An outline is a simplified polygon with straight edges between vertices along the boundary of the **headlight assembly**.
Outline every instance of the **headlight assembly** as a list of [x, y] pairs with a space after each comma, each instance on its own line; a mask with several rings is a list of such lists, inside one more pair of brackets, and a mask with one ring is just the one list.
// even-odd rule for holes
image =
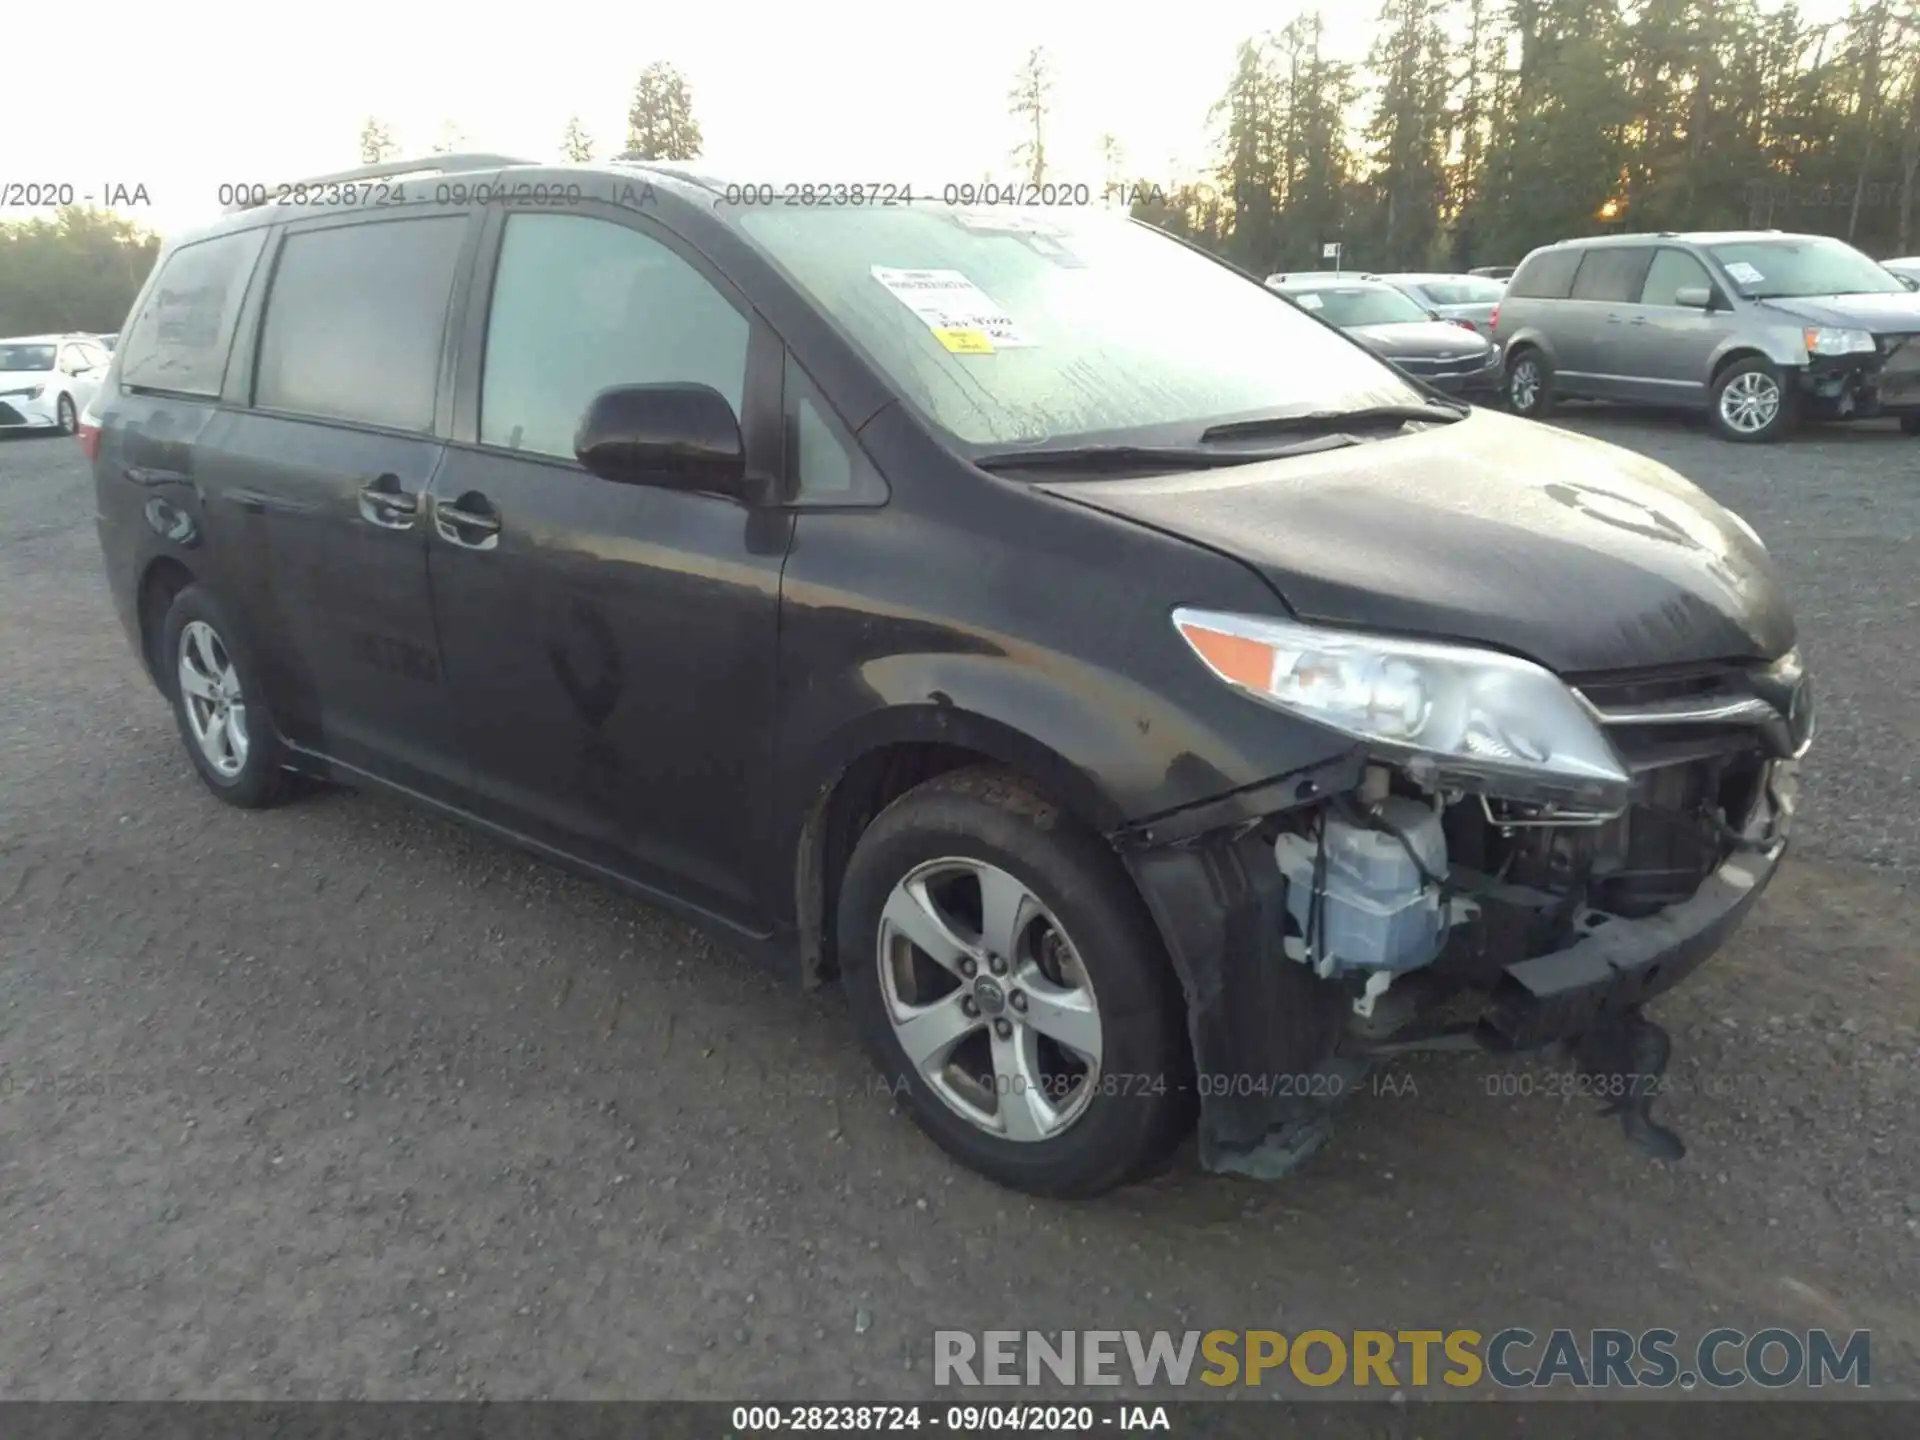
[[1858, 353], [1873, 353], [1877, 348], [1872, 334], [1864, 329], [1817, 327], [1804, 330], [1804, 342], [1809, 353], [1814, 355], [1834, 356]]
[[1220, 678], [1256, 700], [1351, 736], [1430, 787], [1466, 789], [1519, 800], [1566, 801], [1617, 809], [1626, 804], [1631, 775], [1599, 725], [1561, 680], [1537, 664], [1498, 652], [1306, 626], [1291, 621], [1182, 608], [1173, 613], [1174, 626], [1199, 658]]

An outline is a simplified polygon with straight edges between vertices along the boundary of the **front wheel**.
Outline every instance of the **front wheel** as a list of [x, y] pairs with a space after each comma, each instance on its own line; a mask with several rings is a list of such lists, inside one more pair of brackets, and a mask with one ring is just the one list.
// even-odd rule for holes
[[1712, 387], [1710, 414], [1714, 429], [1722, 438], [1741, 443], [1767, 443], [1784, 438], [1798, 423], [1798, 406], [1791, 384], [1771, 362], [1757, 355], [1734, 362], [1719, 376]]
[[56, 413], [58, 429], [65, 435], [77, 434], [78, 426], [77, 410], [71, 396], [62, 394], [57, 400]]
[[889, 1087], [922, 1129], [949, 1154], [998, 1183], [1036, 1195], [1086, 1198], [1134, 1179], [1162, 1160], [1191, 1123], [1182, 998], [1151, 918], [1129, 879], [1099, 839], [1006, 772], [980, 767], [935, 778], [895, 801], [864, 832], [847, 866], [837, 909], [838, 947], [854, 1021]]

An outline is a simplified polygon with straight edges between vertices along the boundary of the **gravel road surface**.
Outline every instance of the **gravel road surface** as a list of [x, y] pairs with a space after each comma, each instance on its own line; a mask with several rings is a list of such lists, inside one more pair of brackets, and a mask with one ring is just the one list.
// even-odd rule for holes
[[1871, 1328], [1875, 1393], [1920, 1398], [1920, 985], [1911, 937], [1920, 932], [1919, 690], [1920, 444], [1885, 426], [1813, 432], [1781, 448], [1734, 448], [1677, 419], [1571, 410], [1567, 423], [1670, 462], [1751, 519], [1785, 566], [1823, 707], [1796, 855], [1730, 949], [1655, 1012], [1675, 1035], [1674, 1092], [1661, 1111], [1693, 1148], [1676, 1167], [1642, 1158], [1585, 1102], [1546, 1097], [1547, 1070], [1454, 1057], [1414, 1060], [1349, 1108], [1336, 1142], [1292, 1180], [1270, 1185], [1202, 1176], [1188, 1154], [1168, 1175], [1091, 1205], [1029, 1202], [956, 1169], [873, 1089], [837, 992], [808, 997], [648, 908], [380, 796], [327, 791], [265, 814], [235, 812], [205, 794], [112, 616], [92, 530], [92, 484], [72, 440], [0, 439], [0, 1279], [0, 1395], [9, 1398], [926, 1398], [935, 1328], [1670, 1327], [1691, 1338], [1714, 1325]]

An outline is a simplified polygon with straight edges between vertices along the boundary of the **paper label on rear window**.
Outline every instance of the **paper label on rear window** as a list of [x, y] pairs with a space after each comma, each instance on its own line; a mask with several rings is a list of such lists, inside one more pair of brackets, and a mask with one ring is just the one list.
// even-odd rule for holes
[[1754, 284], [1764, 280], [1764, 274], [1748, 262], [1738, 261], [1729, 263], [1725, 267], [1729, 275], [1743, 284]]
[[1030, 346], [1035, 343], [1018, 328], [1011, 316], [959, 271], [907, 269], [872, 266], [872, 276], [923, 321], [949, 351], [962, 354], [991, 354], [998, 349]]
[[1322, 309], [1323, 303], [1321, 296], [1309, 293], [1303, 293], [1294, 298], [1303, 309], [1314, 310]]

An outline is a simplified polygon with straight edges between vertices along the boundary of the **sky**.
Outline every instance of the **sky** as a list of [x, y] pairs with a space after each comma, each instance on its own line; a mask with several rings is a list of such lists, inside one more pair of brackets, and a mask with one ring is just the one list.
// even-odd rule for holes
[[[95, 0], [45, 63], [5, 67], [9, 136], [0, 156], [0, 195], [8, 182], [66, 183], [102, 204], [111, 185], [144, 186], [150, 203], [121, 212], [161, 232], [217, 218], [222, 183], [288, 181], [357, 165], [359, 130], [371, 114], [387, 122], [406, 157], [431, 151], [451, 121], [464, 149], [555, 160], [569, 115], [579, 114], [604, 159], [624, 147], [626, 107], [641, 68], [658, 59], [676, 64], [689, 81], [708, 163], [727, 178], [943, 183], [1011, 175], [1010, 150], [1022, 138], [1006, 98], [1029, 47], [1046, 46], [1056, 74], [1047, 144], [1049, 178], [1103, 183], [1098, 136], [1116, 134], [1129, 172], [1189, 180], [1211, 158], [1208, 111], [1226, 87], [1239, 41], [1279, 26], [1308, 5], [1281, 0], [1213, 0], [1181, 10], [1177, 24], [1149, 24], [1152, 10], [1086, 0], [990, 0], [939, 8], [850, 0], [828, 5], [613, 4], [584, 0], [464, 8], [346, 0], [281, 8], [229, 0]], [[1365, 46], [1371, 10], [1329, 20], [1331, 43], [1357, 59]]]
[[[1129, 175], [1171, 184], [1196, 178], [1213, 158], [1211, 107], [1226, 89], [1238, 44], [1319, 7], [1330, 53], [1359, 62], [1374, 31], [1377, 5], [1286, 0], [1208, 0], [1174, 7], [1068, 0], [980, 0], [937, 8], [854, 0], [825, 5], [618, 4], [587, 0], [451, 8], [405, 0], [336, 0], [279, 8], [234, 0], [90, 0], [35, 65], [11, 64], [0, 86], [11, 121], [0, 155], [0, 199], [11, 183], [72, 184], [77, 199], [103, 205], [111, 187], [144, 188], [147, 202], [121, 212], [162, 233], [217, 218], [222, 183], [292, 181], [357, 165], [359, 132], [370, 115], [385, 120], [407, 158], [432, 151], [450, 122], [465, 149], [553, 161], [569, 116], [579, 114], [603, 159], [624, 148], [626, 107], [641, 68], [663, 59], [687, 76], [706, 143], [703, 159], [727, 179], [819, 179], [932, 185], [1014, 175], [1009, 154], [1022, 137], [1006, 98], [1029, 47], [1047, 48], [1056, 76], [1047, 139], [1049, 179], [1104, 183], [1098, 137], [1117, 135]], [[1815, 18], [1843, 10], [1846, 0], [1812, 0], [1801, 9]], [[0, 222], [32, 213], [0, 210]]]

